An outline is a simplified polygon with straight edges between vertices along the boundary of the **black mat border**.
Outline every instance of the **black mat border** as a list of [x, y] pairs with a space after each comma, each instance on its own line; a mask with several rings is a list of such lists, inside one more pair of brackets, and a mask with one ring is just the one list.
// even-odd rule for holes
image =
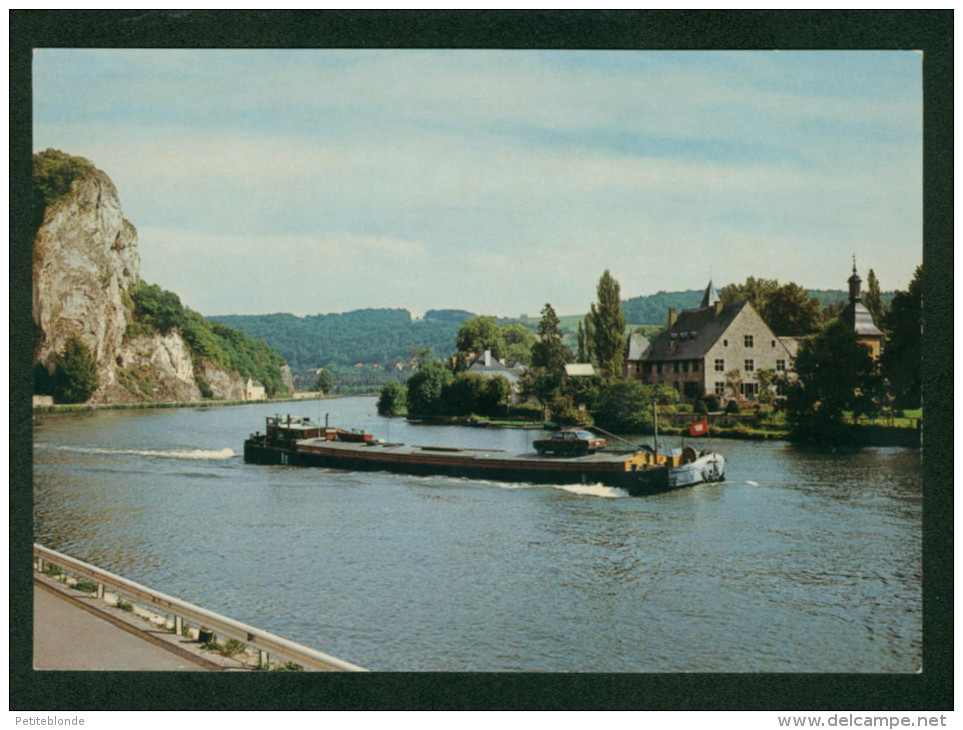
[[[953, 707], [952, 405], [953, 383], [952, 241], [953, 227], [953, 11], [475, 11], [10, 11], [10, 434], [10, 710], [422, 709], [659, 710], [947, 710]], [[35, 672], [29, 667], [32, 641], [30, 551], [32, 541], [30, 368], [32, 344], [29, 220], [30, 140], [30, 48], [53, 47], [506, 48], [573, 49], [916, 49], [924, 52], [924, 232], [925, 290], [924, 388], [928, 396], [924, 468], [924, 670], [920, 675], [680, 674], [493, 674], [377, 673], [369, 675], [126, 673]]]

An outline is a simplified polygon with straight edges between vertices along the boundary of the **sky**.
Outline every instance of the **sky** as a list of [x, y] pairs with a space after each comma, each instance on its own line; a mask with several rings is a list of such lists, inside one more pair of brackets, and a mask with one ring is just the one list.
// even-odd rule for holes
[[587, 313], [605, 269], [620, 283], [622, 298], [745, 281], [748, 276], [790, 281], [812, 289], [845, 289], [854, 256], [863, 281], [872, 268], [884, 291], [906, 288], [922, 258], [922, 54], [902, 51], [621, 51], [40, 49], [33, 57], [34, 151], [51, 148], [88, 158], [114, 180], [125, 216], [137, 228], [142, 280], [176, 292], [187, 306], [206, 315], [292, 313], [300, 316], [372, 308], [404, 308], [421, 317], [428, 309], [464, 309], [479, 314], [536, 317], [547, 302], [562, 316]]

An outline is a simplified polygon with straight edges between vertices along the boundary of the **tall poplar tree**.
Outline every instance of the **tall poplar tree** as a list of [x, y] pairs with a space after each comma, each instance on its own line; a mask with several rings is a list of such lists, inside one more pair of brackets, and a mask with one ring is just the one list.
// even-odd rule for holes
[[597, 292], [598, 302], [592, 304], [589, 315], [592, 325], [594, 354], [603, 377], [615, 379], [621, 374], [624, 360], [625, 348], [625, 318], [621, 307], [620, 284], [605, 270], [598, 283]]
[[878, 327], [882, 327], [885, 314], [885, 310], [879, 283], [873, 270], [870, 268], [867, 278], [867, 291], [863, 299], [864, 304], [872, 316], [874, 321]]

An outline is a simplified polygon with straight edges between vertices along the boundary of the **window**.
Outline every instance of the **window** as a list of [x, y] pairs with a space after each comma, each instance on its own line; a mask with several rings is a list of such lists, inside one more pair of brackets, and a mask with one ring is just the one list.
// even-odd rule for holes
[[773, 349], [776, 345], [776, 341], [775, 340], [771, 340], [771, 346]]
[[679, 371], [679, 362], [677, 361], [673, 363], [673, 372], [678, 373]]
[[754, 360], [750, 359], [746, 359], [744, 362], [744, 372], [754, 372]]
[[689, 371], [689, 361], [683, 361], [682, 366], [683, 372], [688, 373]]
[[740, 386], [740, 391], [742, 395], [751, 400], [754, 400], [758, 394], [759, 388], [759, 383], [742, 383]]
[[676, 381], [673, 383], [675, 389], [681, 394], [680, 382]]
[[776, 371], [781, 372], [786, 370], [786, 363], [784, 359], [777, 359], [776, 362], [776, 368], [775, 366]]
[[692, 363], [692, 371], [694, 372], [698, 372], [699, 370], [699, 361], [695, 359]]
[[646, 362], [644, 365], [644, 372], [647, 374], [651, 374], [652, 370], [652, 363]]
[[635, 373], [637, 374], [641, 373], [642, 369], [642, 363], [640, 362], [636, 362], [635, 365]]
[[687, 400], [692, 400], [700, 397], [700, 388], [698, 383], [694, 382], [686, 382], [684, 385], [684, 395]]
[[714, 386], [714, 390], [715, 394], [721, 396], [725, 394], [725, 382], [716, 381]]
[[725, 368], [725, 363], [724, 359], [715, 359], [714, 364], [714, 368], [716, 372], [724, 372]]
[[728, 340], [726, 339], [724, 339], [723, 342], [724, 347], [727, 347], [728, 345]]
[[754, 340], [753, 335], [744, 335], [744, 346], [748, 348], [754, 347]]
[[662, 363], [657, 363], [657, 374], [662, 374], [663, 370], [662, 369]]

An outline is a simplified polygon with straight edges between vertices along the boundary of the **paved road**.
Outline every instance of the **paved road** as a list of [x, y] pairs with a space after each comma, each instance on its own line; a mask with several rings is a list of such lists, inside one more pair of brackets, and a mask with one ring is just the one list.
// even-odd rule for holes
[[68, 600], [34, 585], [34, 668], [40, 670], [92, 670], [203, 671], [203, 667], [133, 634], [73, 604]]

